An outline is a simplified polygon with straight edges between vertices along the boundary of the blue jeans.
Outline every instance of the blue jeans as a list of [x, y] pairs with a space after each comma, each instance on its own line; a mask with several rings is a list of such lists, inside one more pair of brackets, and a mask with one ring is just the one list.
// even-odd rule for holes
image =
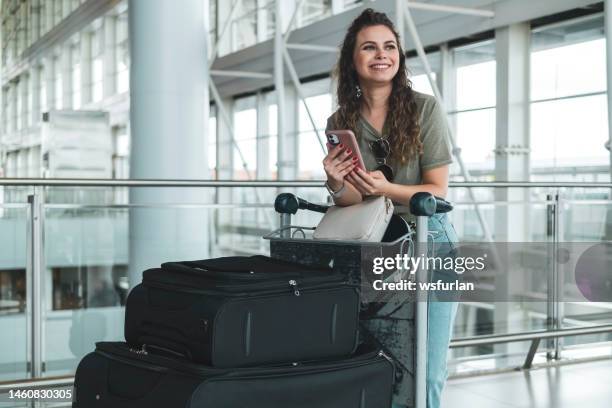
[[[439, 408], [442, 393], [447, 377], [447, 355], [454, 321], [458, 306], [458, 301], [436, 301], [434, 293], [429, 295], [428, 310], [428, 339], [427, 344], [428, 350], [426, 383], [427, 387], [427, 408]], [[449, 248], [448, 243], [456, 243], [458, 239], [455, 231], [445, 214], [437, 214], [430, 218], [428, 227], [432, 236], [430, 240], [430, 247], [440, 248], [435, 244], [443, 244], [443, 248]], [[395, 399], [392, 408], [403, 408], [408, 405], [398, 404]]]

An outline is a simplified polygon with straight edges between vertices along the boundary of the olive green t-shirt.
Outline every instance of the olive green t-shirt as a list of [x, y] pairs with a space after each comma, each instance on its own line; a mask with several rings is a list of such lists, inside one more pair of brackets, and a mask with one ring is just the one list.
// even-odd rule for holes
[[[452, 163], [451, 149], [448, 138], [448, 131], [442, 107], [433, 96], [414, 91], [420, 122], [420, 139], [423, 144], [423, 154], [412, 157], [403, 165], [392, 160], [387, 162], [394, 170], [394, 183], [408, 185], [422, 184], [422, 172], [431, 169]], [[353, 129], [367, 170], [374, 171], [378, 165], [369, 146], [370, 142], [382, 137], [388, 137], [387, 131], [388, 125], [386, 120], [382, 135], [368, 123], [364, 118], [360, 117], [358, 129]], [[327, 121], [326, 131], [333, 130], [332, 123], [335, 113]]]

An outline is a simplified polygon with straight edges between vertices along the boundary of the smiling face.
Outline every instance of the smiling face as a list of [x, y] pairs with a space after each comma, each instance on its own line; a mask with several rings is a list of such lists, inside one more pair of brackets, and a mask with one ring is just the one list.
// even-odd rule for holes
[[362, 29], [358, 32], [353, 57], [354, 66], [359, 78], [359, 82], [363, 84], [373, 83], [374, 84], [385, 84], [390, 83], [398, 71], [400, 58], [398, 48], [397, 40], [393, 32], [387, 27], [383, 25], [374, 25]]

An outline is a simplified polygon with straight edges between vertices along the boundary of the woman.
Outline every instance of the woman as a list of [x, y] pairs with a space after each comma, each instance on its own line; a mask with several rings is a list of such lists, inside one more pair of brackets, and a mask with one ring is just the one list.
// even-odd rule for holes
[[[404, 54], [392, 22], [385, 14], [367, 8], [350, 26], [344, 40], [336, 70], [338, 109], [328, 120], [327, 130], [352, 129], [356, 136], [368, 172], [357, 168], [352, 159], [352, 152], [342, 145], [332, 149], [323, 161], [328, 188], [337, 205], [345, 206], [360, 202], [365, 196], [385, 195], [399, 206], [407, 206], [414, 192], [426, 191], [441, 197], [447, 196], [449, 165], [452, 161], [443, 111], [434, 98], [414, 91], [407, 77]], [[413, 393], [412, 352], [413, 332], [412, 327], [413, 303], [405, 302], [400, 304], [387, 303], [374, 318], [365, 322], [368, 330], [395, 359], [397, 368], [393, 408], [412, 406]], [[429, 301], [427, 384], [427, 408], [437, 408], [440, 404], [440, 397], [447, 375], [446, 358], [457, 302]], [[429, 229], [434, 235], [434, 241], [452, 248], [457, 240], [455, 232], [445, 215], [436, 215], [429, 220]], [[413, 221], [411, 214], [405, 213], [401, 216], [409, 221]]]

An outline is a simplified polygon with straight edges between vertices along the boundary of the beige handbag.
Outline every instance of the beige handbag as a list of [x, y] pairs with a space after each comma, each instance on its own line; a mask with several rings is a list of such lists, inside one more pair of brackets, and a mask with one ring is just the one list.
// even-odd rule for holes
[[344, 207], [338, 206], [334, 206], [328, 209], [313, 233], [313, 238], [318, 239], [343, 240], [350, 240], [372, 242], [380, 242], [382, 239], [393, 214], [393, 204], [389, 198], [383, 196], [367, 197], [360, 203]]

